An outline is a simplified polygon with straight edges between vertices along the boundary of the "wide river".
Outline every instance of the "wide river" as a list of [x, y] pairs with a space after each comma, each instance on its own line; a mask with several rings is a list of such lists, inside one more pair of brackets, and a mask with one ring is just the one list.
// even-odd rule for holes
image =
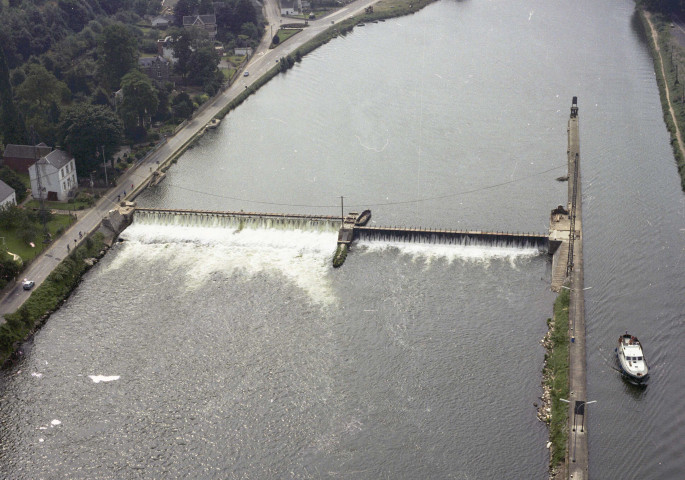
[[[459, 479], [547, 478], [547, 427], [536, 418], [544, 351], [540, 344], [553, 303], [549, 258], [532, 250], [367, 241], [354, 247], [342, 269], [331, 268], [336, 229], [224, 227], [138, 221], [123, 233], [124, 239], [88, 275], [66, 303], [24, 349], [24, 359], [3, 373], [0, 382], [0, 477], [10, 479], [232, 478]], [[411, 16], [359, 27], [308, 55], [301, 64], [267, 84], [182, 157], [159, 187], [145, 192], [137, 201], [145, 206], [339, 215], [342, 196], [346, 211], [370, 208], [376, 225], [546, 232], [550, 209], [566, 202], [566, 184], [554, 180], [565, 173], [567, 123], [572, 95], [579, 98], [583, 195], [588, 378], [590, 478], [685, 479], [684, 431], [685, 357], [679, 339], [685, 337], [685, 204], [664, 123], [651, 59], [630, 1], [441, 1]], [[614, 342], [626, 329], [642, 339], [653, 372], [648, 388], [636, 390], [615, 371]]]

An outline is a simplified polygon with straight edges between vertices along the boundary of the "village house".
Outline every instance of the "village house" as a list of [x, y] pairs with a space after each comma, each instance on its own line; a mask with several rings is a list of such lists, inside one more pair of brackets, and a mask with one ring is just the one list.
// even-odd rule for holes
[[212, 14], [210, 15], [199, 15], [183, 16], [183, 27], [186, 28], [197, 27], [202, 29], [206, 31], [210, 40], [214, 40], [217, 34], [217, 30], [216, 15]]
[[42, 142], [35, 146], [29, 145], [22, 145], [8, 144], [5, 149], [3, 155], [3, 160], [2, 165], [6, 166], [19, 173], [27, 173], [30, 166], [43, 156], [47, 155], [53, 149]]
[[300, 0], [280, 0], [280, 5], [281, 15], [286, 16], [295, 15], [301, 12], [302, 8]]
[[173, 17], [166, 15], [162, 15], [151, 18], [151, 26], [154, 28], [166, 29], [173, 21]]
[[168, 36], [163, 39], [157, 39], [157, 51], [158, 55], [170, 61], [172, 65], [178, 62], [178, 58], [174, 57], [173, 46], [173, 40], [171, 36]]
[[169, 60], [161, 56], [157, 56], [155, 57], [146, 57], [140, 58], [138, 62], [141, 70], [144, 73], [153, 80], [161, 84], [168, 81], [170, 77], [171, 63]]
[[234, 49], [234, 55], [239, 56], [244, 56], [251, 57], [252, 53], [252, 48], [250, 47], [237, 47], [235, 48]]
[[15, 190], [0, 179], [0, 209], [5, 208], [3, 207], [9, 206], [16, 205], [16, 197]]
[[29, 173], [32, 192], [32, 196], [37, 199], [43, 198], [52, 201], [60, 201], [65, 202], [75, 191], [77, 187], [77, 177], [75, 167], [75, 161], [72, 155], [58, 149], [56, 149], [44, 156], [29, 168]]

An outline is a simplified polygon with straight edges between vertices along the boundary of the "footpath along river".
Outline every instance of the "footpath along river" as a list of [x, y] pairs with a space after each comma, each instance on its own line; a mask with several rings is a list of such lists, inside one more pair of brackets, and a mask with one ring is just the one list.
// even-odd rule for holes
[[[7, 478], [546, 478], [546, 427], [535, 418], [544, 352], [540, 344], [552, 306], [548, 259], [532, 251], [371, 242], [356, 247], [341, 270], [330, 267], [336, 231], [230, 229], [136, 223], [123, 234], [129, 240], [109, 253], [37, 336], [22, 361], [3, 375], [0, 387], [0, 476]], [[633, 13], [633, 2], [541, 1], [514, 2], [441, 1], [411, 16], [365, 26], [318, 49], [288, 73], [273, 80], [185, 153], [161, 185], [138, 198], [142, 206], [338, 214], [341, 195], [350, 209], [372, 208], [376, 224], [544, 232], [550, 209], [565, 201], [566, 185], [553, 180], [565, 170], [567, 122], [571, 96], [579, 96], [583, 192], [587, 341], [589, 418], [590, 477], [681, 479], [685, 460], [678, 452], [685, 425], [679, 404], [685, 390], [682, 349], [684, 296], [683, 273], [685, 206], [663, 121], [651, 60]], [[650, 385], [642, 391], [630, 387], [613, 370], [613, 342], [626, 329], [642, 339], [653, 371]]]

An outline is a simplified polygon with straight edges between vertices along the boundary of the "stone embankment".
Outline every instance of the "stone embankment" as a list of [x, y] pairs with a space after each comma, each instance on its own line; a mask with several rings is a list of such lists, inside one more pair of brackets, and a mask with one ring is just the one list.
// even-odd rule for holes
[[135, 210], [135, 203], [133, 202], [124, 201], [115, 208], [109, 211], [102, 221], [97, 231], [102, 233], [104, 236], [104, 243], [110, 246], [116, 241], [120, 233], [128, 227], [132, 223]]

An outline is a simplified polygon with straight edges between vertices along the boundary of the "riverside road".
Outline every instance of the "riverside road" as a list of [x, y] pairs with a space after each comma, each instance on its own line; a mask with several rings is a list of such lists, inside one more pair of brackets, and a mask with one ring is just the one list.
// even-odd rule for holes
[[[83, 240], [79, 236], [79, 232], [86, 234], [95, 230], [109, 210], [118, 203], [118, 199], [128, 197], [148, 183], [153, 171], [163, 164], [182, 148], [215, 116], [237, 96], [274, 66], [276, 61], [339, 22], [362, 12], [370, 5], [374, 4], [378, 0], [358, 0], [347, 5], [339, 10], [317, 20], [310, 20], [306, 28], [283, 44], [273, 49], [269, 48], [271, 41], [271, 27], [277, 29], [283, 22], [277, 0], [266, 0], [264, 8], [264, 15], [269, 25], [258, 47], [245, 68], [251, 74], [247, 77], [240, 77], [227, 89], [201, 107], [183, 128], [170, 137], [152, 154], [128, 170], [119, 178], [117, 186], [111, 189], [89, 210], [78, 214], [77, 220], [61, 237], [57, 239], [33, 261], [23, 277], [33, 279], [38, 287], [68, 253], [70, 249]], [[16, 311], [29, 296], [31, 292], [24, 291], [19, 281], [15, 287], [9, 290], [0, 301], [0, 323], [5, 323], [4, 315]], [[286, 24], [292, 20], [285, 18]]]

